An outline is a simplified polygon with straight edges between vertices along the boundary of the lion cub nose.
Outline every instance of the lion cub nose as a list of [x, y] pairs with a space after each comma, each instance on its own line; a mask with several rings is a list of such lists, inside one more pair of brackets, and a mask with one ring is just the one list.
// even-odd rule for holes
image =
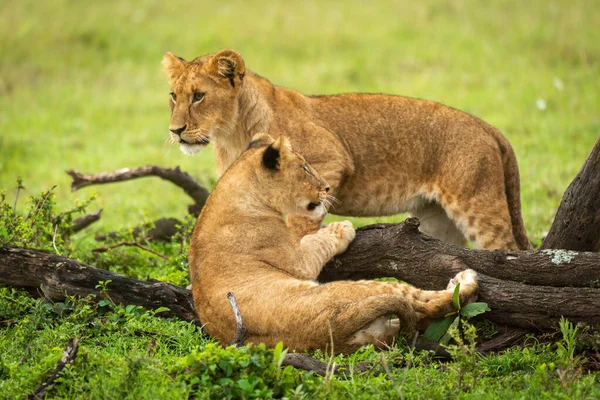
[[324, 188], [325, 192], [329, 192], [330, 190], [330, 186], [329, 185]]
[[187, 126], [188, 125], [184, 125], [183, 127], [172, 129], [174, 128], [169, 128], [170, 132], [171, 132], [179, 136], [180, 136], [182, 132], [184, 132]]

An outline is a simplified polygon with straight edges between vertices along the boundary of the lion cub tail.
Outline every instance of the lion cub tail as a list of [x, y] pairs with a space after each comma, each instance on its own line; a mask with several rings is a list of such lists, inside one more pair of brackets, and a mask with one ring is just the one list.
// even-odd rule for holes
[[489, 126], [496, 141], [500, 149], [504, 172], [505, 190], [510, 217], [511, 217], [513, 236], [518, 247], [522, 250], [527, 250], [532, 248], [525, 229], [521, 210], [520, 187], [520, 178], [517, 160], [514, 151], [506, 138], [495, 128]]

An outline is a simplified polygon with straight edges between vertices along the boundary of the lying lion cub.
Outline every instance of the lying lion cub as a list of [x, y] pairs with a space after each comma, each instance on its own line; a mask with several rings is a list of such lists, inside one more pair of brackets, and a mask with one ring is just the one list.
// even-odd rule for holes
[[[292, 150], [286, 137], [280, 136], [275, 142], [269, 135], [257, 135], [247, 151], [226, 171], [211, 194], [199, 217], [192, 236], [189, 259], [194, 304], [206, 331], [225, 345], [230, 344], [235, 336], [235, 317], [226, 295], [229, 290], [235, 294], [248, 332], [248, 342], [273, 346], [280, 341], [295, 351], [326, 349], [330, 344], [330, 330], [335, 352], [351, 352], [363, 345], [371, 343], [378, 345], [391, 344], [400, 329], [414, 330], [419, 321], [440, 316], [452, 310], [451, 300], [456, 283], [461, 282], [461, 299], [466, 302], [474, 300], [477, 290], [476, 273], [470, 269], [459, 273], [443, 291], [426, 291], [393, 282], [359, 281], [341, 281], [320, 285], [315, 281], [325, 263], [337, 254], [343, 253], [356, 234], [350, 221], [334, 222], [299, 241], [287, 227], [283, 215], [300, 214], [319, 218], [325, 213], [324, 200], [329, 187], [301, 155]], [[393, 313], [398, 319], [388, 319]]]
[[[353, 93], [331, 96], [305, 96], [296, 91], [274, 85], [266, 79], [247, 70], [242, 56], [231, 50], [224, 50], [216, 54], [206, 55], [188, 62], [170, 53], [166, 53], [163, 64], [170, 77], [171, 137], [187, 155], [195, 153], [212, 141], [220, 175], [246, 149], [253, 135], [259, 132], [287, 136], [293, 145], [331, 186], [329, 195], [334, 196], [330, 211], [336, 215], [359, 216], [382, 216], [408, 212], [420, 218], [422, 231], [450, 243], [464, 245], [467, 238], [483, 249], [527, 249], [529, 245], [521, 215], [519, 174], [515, 155], [508, 141], [498, 130], [474, 116], [435, 102], [390, 95]], [[287, 222], [300, 238], [320, 228], [322, 219], [291, 215]]]

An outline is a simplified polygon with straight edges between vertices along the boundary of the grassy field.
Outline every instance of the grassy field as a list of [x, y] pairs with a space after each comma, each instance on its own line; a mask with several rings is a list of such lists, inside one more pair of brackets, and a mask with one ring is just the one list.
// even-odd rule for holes
[[436, 100], [479, 116], [502, 130], [515, 148], [521, 170], [524, 223], [534, 239], [547, 231], [564, 190], [579, 169], [600, 133], [600, 31], [600, 12], [592, 1], [544, 2], [497, 1], [483, 6], [477, 1], [373, 2], [368, 8], [352, 2], [329, 3], [327, 8], [316, 2], [232, 2], [168, 2], [103, 2], [58, 0], [3, 2], [0, 20], [0, 188], [14, 189], [16, 177], [22, 176], [31, 194], [56, 183], [60, 205], [98, 193], [98, 206], [106, 210], [102, 221], [95, 229], [113, 229], [137, 223], [141, 216], [184, 215], [188, 198], [176, 188], [157, 179], [87, 189], [72, 195], [65, 168], [91, 172], [143, 165], [180, 166], [211, 187], [216, 179], [211, 148], [192, 158], [184, 157], [177, 148], [165, 145], [169, 118], [167, 81], [160, 64], [164, 51], [172, 51], [188, 59], [223, 48], [235, 48], [244, 56], [248, 67], [280, 85], [291, 87], [309, 95], [357, 91], [393, 93]]
[[[185, 283], [185, 269], [176, 261], [164, 263], [134, 250], [87, 260], [84, 251], [93, 246], [93, 233], [138, 225], [141, 220], [166, 216], [183, 217], [190, 201], [182, 191], [156, 178], [71, 191], [67, 168], [87, 173], [153, 164], [165, 167], [180, 166], [210, 188], [217, 181], [211, 147], [192, 158], [165, 144], [169, 119], [167, 80], [159, 62], [167, 50], [188, 59], [224, 48], [236, 48], [245, 58], [247, 67], [276, 83], [309, 94], [329, 94], [354, 91], [391, 93], [435, 100], [476, 115], [499, 128], [513, 144], [520, 165], [524, 221], [531, 239], [539, 239], [548, 230], [564, 190], [578, 171], [600, 134], [600, 2], [596, 1], [416, 1], [328, 2], [304, 1], [266, 2], [150, 1], [0, 0], [0, 190], [6, 189], [12, 205], [17, 177], [23, 178], [26, 189], [18, 204], [55, 184], [59, 210], [98, 193], [91, 209], [104, 208], [103, 219], [70, 243], [72, 255], [129, 275]], [[190, 375], [189, 354], [204, 350], [208, 339], [186, 324], [161, 320], [145, 314], [115, 310], [104, 312], [84, 302], [68, 303], [66, 314], [52, 306], [0, 288], [0, 398], [21, 397], [37, 386], [54, 366], [68, 336], [84, 335], [83, 355], [53, 396], [60, 398], [158, 398], [187, 397], [191, 392], [203, 398], [205, 388]], [[409, 398], [459, 397], [598, 398], [598, 375], [578, 375], [569, 383], [558, 378], [557, 365], [565, 365], [550, 345], [541, 343], [526, 351], [514, 351], [477, 361], [480, 381], [471, 382], [467, 391], [457, 388], [458, 364], [441, 365], [424, 355], [408, 370], [404, 353], [391, 350], [392, 381], [380, 367], [367, 375], [329, 381], [290, 373], [295, 384], [303, 384], [295, 397], [366, 395], [398, 397], [398, 385]], [[379, 360], [377, 353], [370, 349], [339, 361]], [[136, 330], [157, 332], [156, 350], [148, 351], [150, 337], [135, 334]], [[401, 218], [354, 220], [358, 225]], [[159, 249], [176, 257], [177, 248]]]

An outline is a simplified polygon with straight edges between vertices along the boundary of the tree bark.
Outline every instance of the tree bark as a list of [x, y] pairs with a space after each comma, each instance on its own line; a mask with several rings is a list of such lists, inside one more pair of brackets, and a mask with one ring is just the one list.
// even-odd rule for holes
[[600, 322], [600, 255], [595, 253], [582, 253], [561, 250], [523, 251], [490, 251], [464, 248], [447, 244], [421, 233], [418, 229], [419, 221], [415, 218], [410, 218], [399, 224], [373, 225], [358, 229], [356, 238], [346, 252], [330, 261], [323, 269], [318, 281], [325, 282], [345, 279], [354, 280], [393, 277], [424, 289], [443, 289], [455, 274], [469, 267], [478, 272], [480, 288], [479, 301], [487, 302], [492, 311], [485, 314], [486, 318], [496, 323], [525, 328], [547, 329], [555, 327], [562, 315], [572, 321], [593, 324]]
[[579, 173], [571, 183], [564, 194], [551, 228], [540, 248], [544, 249], [557, 248], [582, 251], [600, 251], [600, 200], [598, 196], [600, 192], [600, 138], [599, 138]]
[[[149, 309], [156, 309], [160, 307], [168, 307], [169, 311], [159, 315], [169, 317], [178, 317], [184, 320], [192, 321], [197, 319], [193, 308], [192, 293], [188, 290], [169, 283], [157, 281], [142, 281], [90, 266], [71, 259], [35, 250], [12, 247], [0, 247], [0, 284], [26, 289], [33, 293], [41, 295], [50, 300], [57, 301], [64, 300], [67, 295], [74, 295], [85, 296], [92, 294], [96, 295], [96, 300], [108, 297], [117, 304], [128, 304], [139, 305]], [[101, 293], [97, 286], [99, 282], [112, 280], [107, 286], [107, 293]]]
[[558, 287], [579, 287], [600, 288], [600, 255], [593, 253], [546, 249], [541, 251], [493, 251], [464, 248], [444, 243], [418, 231], [419, 219], [409, 218], [402, 223], [372, 225], [357, 229], [357, 236], [346, 252], [330, 261], [323, 269], [318, 281], [325, 282], [344, 279], [369, 279], [385, 277], [393, 277], [425, 289], [440, 289], [445, 287], [451, 277], [465, 268], [471, 268], [482, 274], [498, 279], [522, 284]]
[[73, 234], [78, 232], [86, 228], [93, 223], [100, 220], [103, 209], [82, 216], [73, 220], [70, 229], [70, 233]]

